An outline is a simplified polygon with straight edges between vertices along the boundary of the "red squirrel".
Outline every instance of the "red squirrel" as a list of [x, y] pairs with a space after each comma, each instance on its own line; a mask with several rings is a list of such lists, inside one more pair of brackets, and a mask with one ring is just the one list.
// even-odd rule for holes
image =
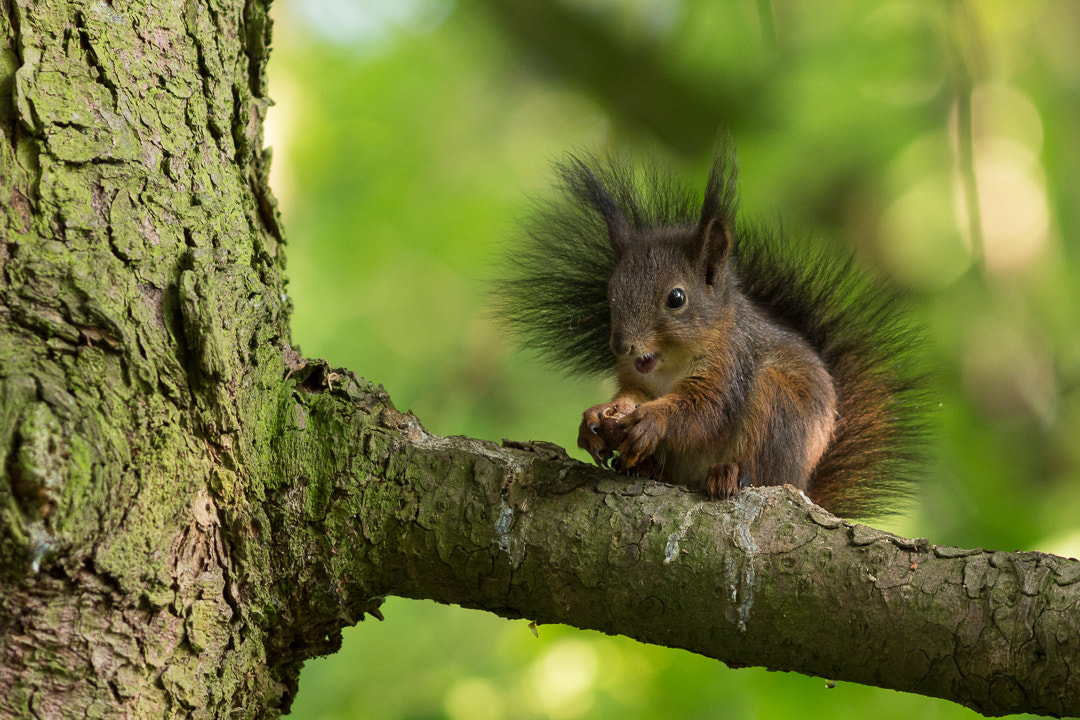
[[514, 272], [500, 284], [501, 314], [525, 341], [554, 365], [577, 373], [614, 370], [618, 388], [612, 400], [584, 410], [577, 443], [600, 465], [702, 490], [712, 498], [728, 498], [747, 486], [791, 484], [836, 515], [860, 517], [889, 513], [906, 493], [921, 430], [919, 406], [920, 378], [911, 368], [915, 333], [896, 310], [896, 295], [872, 285], [849, 258], [801, 247], [777, 233], [737, 221], [736, 160], [724, 147], [716, 155], [702, 200], [697, 201], [666, 174], [652, 167], [641, 176], [625, 163], [570, 156], [558, 166], [563, 197], [542, 207], [512, 259]]

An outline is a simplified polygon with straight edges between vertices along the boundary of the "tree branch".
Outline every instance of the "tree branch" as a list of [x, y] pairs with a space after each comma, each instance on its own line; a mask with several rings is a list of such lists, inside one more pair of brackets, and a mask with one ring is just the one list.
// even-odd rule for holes
[[989, 715], [1023, 712], [1080, 715], [1080, 685], [1071, 670], [1080, 658], [1080, 562], [1039, 553], [1007, 553], [934, 546], [924, 540], [905, 539], [831, 516], [791, 488], [749, 488], [731, 502], [713, 502], [678, 487], [624, 477], [571, 460], [559, 447], [541, 443], [494, 443], [430, 435], [413, 416], [397, 413], [384, 395], [345, 371], [331, 393], [339, 399], [341, 413], [327, 415], [327, 393], [301, 391], [285, 415], [297, 420], [282, 435], [282, 448], [322, 448], [330, 431], [338, 442], [332, 465], [296, 486], [277, 508], [276, 525], [293, 539], [307, 527], [312, 546], [301, 544], [282, 582], [310, 589], [302, 601], [329, 610], [329, 616], [354, 619], [384, 594], [430, 599], [548, 623], [564, 623], [696, 652], [735, 666], [762, 666], [947, 698]]

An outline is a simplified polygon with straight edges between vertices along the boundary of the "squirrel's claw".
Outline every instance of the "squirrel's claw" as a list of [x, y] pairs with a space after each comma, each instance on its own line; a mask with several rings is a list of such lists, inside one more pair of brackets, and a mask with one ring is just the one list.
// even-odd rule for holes
[[585, 411], [579, 429], [578, 446], [587, 451], [598, 466], [608, 468], [618, 446], [624, 435], [619, 425], [619, 419], [631, 410], [632, 406], [626, 403], [607, 403], [591, 407]]
[[606, 468], [610, 468], [610, 461], [615, 454], [609, 449], [604, 447], [589, 451], [591, 455], [598, 466]]

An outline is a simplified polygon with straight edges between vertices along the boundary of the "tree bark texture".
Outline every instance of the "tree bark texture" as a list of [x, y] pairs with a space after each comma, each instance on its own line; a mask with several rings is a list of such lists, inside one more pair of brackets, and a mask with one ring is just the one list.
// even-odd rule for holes
[[[752, 488], [730, 502], [712, 502], [681, 488], [626, 478], [568, 459], [561, 449], [546, 444], [506, 443], [503, 448], [471, 439], [431, 437], [414, 418], [377, 403], [379, 394], [341, 372], [335, 394], [358, 395], [357, 405], [372, 412], [338, 449], [339, 470], [322, 473], [336, 479], [319, 491], [316, 482], [274, 512], [312, 557], [336, 557], [341, 569], [325, 577], [315, 566], [295, 567], [296, 585], [324, 598], [303, 599], [303, 606], [341, 604], [343, 617], [354, 619], [366, 598], [387, 594], [439, 600], [545, 623], [560, 622], [696, 652], [735, 666], [765, 666], [950, 699], [989, 715], [1025, 712], [1070, 716], [1080, 712], [1080, 685], [1072, 670], [1080, 651], [1080, 562], [1038, 553], [1006, 553], [935, 546], [922, 539], [905, 539], [834, 517], [791, 488]], [[297, 409], [281, 427], [283, 443], [311, 448], [322, 443], [289, 439], [312, 431], [338, 433], [341, 414]], [[295, 396], [301, 407], [320, 407], [325, 397]], [[334, 418], [332, 427], [310, 421], [315, 415]]]
[[731, 502], [713, 503], [682, 489], [626, 478], [575, 462], [553, 446], [432, 437], [412, 416], [398, 413], [381, 390], [345, 371], [302, 358], [290, 349], [280, 232], [261, 150], [269, 28], [264, 2], [84, 2], [0, 0], [0, 544], [0, 717], [256, 718], [287, 711], [304, 659], [336, 650], [342, 628], [375, 614], [385, 594], [434, 599], [545, 623], [562, 622], [698, 652], [735, 665], [759, 665], [949, 698], [991, 715], [1023, 711], [1080, 716], [1080, 563], [1052, 556], [936, 547], [838, 520], [789, 489], [752, 489]]
[[0, 717], [194, 717], [257, 716], [279, 705], [285, 689], [267, 652], [270, 602], [265, 553], [250, 517], [264, 491], [265, 406], [273, 407], [285, 373], [280, 347], [287, 338], [287, 312], [276, 213], [265, 188], [268, 159], [262, 156], [262, 121], [267, 102], [264, 69], [270, 28], [261, 2], [90, 2], [2, 0], [0, 16], [0, 463]]

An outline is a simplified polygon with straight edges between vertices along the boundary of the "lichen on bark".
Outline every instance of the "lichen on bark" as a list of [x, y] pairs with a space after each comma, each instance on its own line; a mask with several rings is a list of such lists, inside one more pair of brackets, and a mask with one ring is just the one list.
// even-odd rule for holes
[[5, 554], [0, 612], [0, 715], [223, 716], [242, 706], [254, 717], [275, 706], [284, 691], [265, 662], [263, 608], [242, 601], [258, 585], [240, 576], [258, 577], [256, 562], [235, 559], [246, 536], [230, 523], [240, 523], [258, 478], [246, 477], [258, 444], [253, 421], [286, 374], [280, 348], [288, 339], [280, 229], [267, 190], [261, 131], [267, 101], [264, 71], [269, 30], [265, 3], [5, 2], [0, 24], [0, 109], [0, 463], [0, 540]]

